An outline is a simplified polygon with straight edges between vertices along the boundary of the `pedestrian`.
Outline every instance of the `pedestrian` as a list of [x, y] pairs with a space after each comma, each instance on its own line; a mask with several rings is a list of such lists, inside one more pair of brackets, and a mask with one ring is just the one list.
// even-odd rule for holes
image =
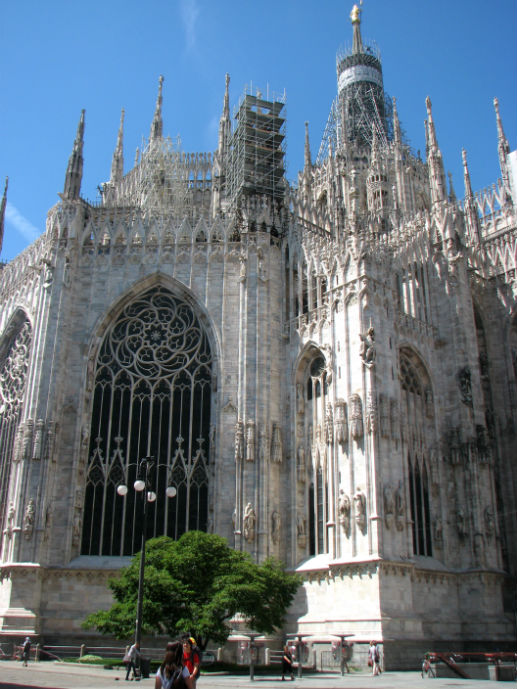
[[188, 669], [189, 675], [187, 679], [191, 680], [190, 687], [195, 688], [197, 680], [200, 674], [200, 653], [193, 637], [183, 637], [183, 665]]
[[30, 658], [31, 642], [31, 640], [29, 636], [27, 636], [22, 646], [22, 660], [23, 666], [28, 666], [28, 662]]
[[137, 666], [139, 666], [140, 656], [140, 642], [135, 642], [130, 648], [128, 652], [125, 657], [126, 668], [127, 668], [125, 681], [129, 681], [130, 677], [131, 671], [133, 672], [133, 676], [131, 680], [141, 679], [137, 674]]
[[350, 674], [350, 670], [348, 664], [349, 659], [350, 661], [351, 652], [351, 648], [350, 644], [343, 639], [341, 642], [341, 650], [340, 665], [341, 675], [344, 676], [345, 672]]
[[188, 676], [188, 669], [182, 665], [182, 660], [183, 652], [181, 642], [172, 642], [167, 645], [167, 650], [163, 661], [156, 674], [155, 681], [155, 689], [192, 689], [192, 685]]
[[290, 674], [292, 680], [294, 680], [293, 665], [293, 661], [291, 653], [287, 644], [283, 647], [282, 664], [282, 681], [286, 680], [285, 679], [285, 673]]
[[423, 679], [424, 676], [431, 677], [436, 677], [435, 671], [431, 663], [431, 655], [428, 653], [426, 653], [423, 659], [422, 666], [421, 675]]
[[380, 663], [380, 652], [378, 646], [375, 641], [371, 640], [368, 655], [368, 665], [372, 667], [372, 675], [375, 676], [381, 674]]

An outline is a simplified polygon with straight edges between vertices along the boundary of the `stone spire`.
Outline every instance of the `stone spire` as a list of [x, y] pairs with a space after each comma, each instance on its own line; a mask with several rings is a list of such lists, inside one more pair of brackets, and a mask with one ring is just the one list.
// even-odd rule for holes
[[462, 159], [464, 171], [464, 178], [465, 196], [467, 199], [473, 197], [473, 193], [471, 183], [467, 160], [467, 154], [465, 149], [462, 149]]
[[[362, 11], [358, 5], [354, 4], [350, 14], [350, 19], [353, 26], [353, 49], [352, 47], [353, 54], [358, 54], [360, 53], [364, 53], [360, 27], [361, 20], [360, 16]], [[362, 1], [359, 3], [362, 4]]]
[[304, 156], [304, 171], [309, 172], [312, 168], [312, 164], [310, 147], [309, 134], [309, 124], [307, 120], [305, 123], [305, 133]]
[[151, 142], [162, 137], [163, 133], [162, 108], [162, 89], [164, 78], [161, 74], [159, 78], [159, 83], [158, 92], [153, 120], [151, 125], [150, 136], [150, 142]]
[[438, 202], [447, 200], [447, 193], [445, 175], [441, 151], [440, 151], [437, 140], [432, 111], [430, 98], [426, 97], [427, 119], [427, 160], [432, 202]]
[[457, 199], [453, 184], [452, 172], [451, 174], [450, 170], [447, 174], [448, 175], [449, 185], [449, 201], [452, 203], [456, 203]]
[[510, 152], [510, 148], [503, 129], [502, 119], [500, 115], [498, 98], [494, 98], [494, 106], [496, 114], [498, 137], [498, 153], [500, 165], [502, 179], [506, 188], [508, 188], [509, 181], [508, 168], [508, 156]]
[[111, 175], [111, 184], [117, 184], [122, 180], [124, 172], [123, 143], [124, 121], [125, 112], [122, 108], [118, 134], [116, 147], [112, 158]]
[[469, 171], [468, 167], [466, 150], [462, 148], [462, 157], [464, 172], [465, 200], [464, 205], [465, 227], [466, 225], [467, 234], [471, 242], [479, 244], [481, 240], [481, 233], [479, 217], [477, 210], [475, 198], [472, 189]]
[[69, 200], [75, 200], [79, 198], [82, 178], [83, 164], [83, 149], [84, 137], [85, 115], [85, 110], [82, 109], [72, 153], [69, 159], [64, 186], [63, 197]]
[[398, 114], [396, 103], [396, 98], [392, 98], [393, 106], [393, 119], [394, 141], [396, 144], [400, 144], [402, 139], [401, 132], [400, 124]]
[[7, 198], [8, 181], [8, 177], [6, 177], [4, 191], [2, 199], [0, 205], [0, 256], [2, 250], [4, 233], [5, 213]]
[[231, 124], [229, 104], [229, 89], [230, 77], [228, 73], [225, 76], [225, 92], [223, 102], [223, 109], [219, 124], [218, 151], [219, 155], [223, 156], [227, 149], [231, 133]]

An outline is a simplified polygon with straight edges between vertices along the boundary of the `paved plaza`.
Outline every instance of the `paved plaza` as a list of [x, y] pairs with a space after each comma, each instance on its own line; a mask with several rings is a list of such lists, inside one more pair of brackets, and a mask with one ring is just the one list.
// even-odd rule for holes
[[[253, 685], [265, 689], [284, 685], [294, 689], [298, 687], [305, 689], [369, 689], [373, 687], [384, 689], [409, 689], [431, 685], [431, 689], [442, 689], [454, 687], [465, 689], [492, 689], [515, 685], [515, 683], [500, 684], [494, 681], [454, 679], [450, 678], [422, 679], [418, 672], [387, 672], [375, 678], [366, 673], [357, 672], [347, 675], [325, 674], [309, 675], [301, 679], [282, 683], [279, 677], [257, 677], [253, 683], [248, 676], [221, 674], [217, 675], [203, 674], [198, 685], [199, 689], [235, 689], [248, 688]], [[121, 669], [107, 670], [94, 666], [81, 666], [63, 663], [32, 663], [26, 668], [16, 661], [5, 661], [0, 663], [0, 689], [6, 689], [12, 687], [32, 687], [62, 689], [72, 689], [92, 686], [96, 689], [112, 689], [124, 683], [125, 671]], [[154, 678], [141, 680], [141, 685], [150, 689], [154, 688]]]

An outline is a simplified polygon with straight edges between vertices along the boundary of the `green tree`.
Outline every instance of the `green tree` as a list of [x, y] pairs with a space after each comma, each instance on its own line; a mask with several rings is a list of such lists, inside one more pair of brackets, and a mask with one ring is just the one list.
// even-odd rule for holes
[[[143, 607], [142, 633], [163, 633], [173, 637], [185, 632], [192, 634], [201, 648], [205, 648], [209, 640], [223, 644], [230, 633], [229, 620], [239, 612], [249, 619], [250, 627], [258, 632], [269, 633], [282, 626], [285, 614], [301, 582], [297, 575], [287, 573], [281, 562], [271, 559], [267, 560], [261, 565], [254, 564], [249, 554], [233, 550], [222, 537], [191, 530], [175, 541], [167, 537], [160, 537], [147, 541]], [[137, 600], [140, 554], [136, 554], [130, 565], [122, 570], [120, 576], [108, 582], [116, 601], [108, 611], [99, 611], [88, 616], [83, 625], [120, 639], [131, 637], [134, 629]]]

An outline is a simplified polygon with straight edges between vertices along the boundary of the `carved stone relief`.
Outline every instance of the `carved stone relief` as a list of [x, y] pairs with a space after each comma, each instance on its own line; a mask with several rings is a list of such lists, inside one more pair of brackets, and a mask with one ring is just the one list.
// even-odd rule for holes
[[371, 369], [375, 364], [376, 355], [375, 342], [375, 337], [374, 328], [370, 326], [366, 332], [367, 333], [360, 333], [359, 336], [361, 341], [360, 350], [360, 356], [364, 365]]
[[343, 490], [340, 490], [338, 505], [339, 522], [343, 530], [348, 537], [350, 534], [351, 520], [350, 522], [351, 514], [351, 501], [349, 496], [345, 494]]
[[271, 537], [273, 544], [277, 545], [280, 539], [281, 525], [281, 516], [279, 512], [275, 510], [271, 516]]
[[271, 461], [275, 463], [282, 463], [283, 459], [283, 447], [281, 429], [278, 424], [274, 423], [273, 426], [272, 436], [271, 457]]
[[26, 538], [30, 539], [32, 536], [34, 528], [35, 514], [35, 507], [34, 500], [31, 498], [28, 503], [24, 514], [23, 525], [23, 531]]
[[343, 399], [338, 399], [335, 404], [334, 429], [336, 441], [342, 447], [346, 444], [348, 437], [346, 414], [346, 404]]

